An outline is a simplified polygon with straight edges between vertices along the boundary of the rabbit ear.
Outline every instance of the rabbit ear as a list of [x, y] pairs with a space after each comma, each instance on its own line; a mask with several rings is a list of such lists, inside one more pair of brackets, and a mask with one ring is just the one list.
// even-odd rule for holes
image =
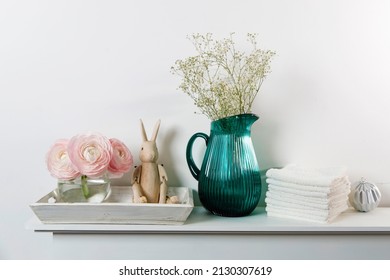
[[144, 126], [143, 122], [141, 121], [143, 120], [140, 120], [141, 128], [141, 133], [143, 141], [148, 141], [146, 132]]
[[157, 136], [159, 129], [161, 121], [159, 119], [155, 125], [151, 140], [152, 141], [156, 141]]

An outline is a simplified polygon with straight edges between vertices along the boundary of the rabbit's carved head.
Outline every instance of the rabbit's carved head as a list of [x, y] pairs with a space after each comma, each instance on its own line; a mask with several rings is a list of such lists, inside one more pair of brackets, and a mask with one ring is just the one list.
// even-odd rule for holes
[[156, 163], [159, 155], [156, 143], [156, 140], [161, 121], [159, 119], [155, 125], [151, 139], [149, 141], [142, 121], [141, 119], [141, 133], [143, 142], [141, 148], [140, 152], [139, 157], [142, 163]]

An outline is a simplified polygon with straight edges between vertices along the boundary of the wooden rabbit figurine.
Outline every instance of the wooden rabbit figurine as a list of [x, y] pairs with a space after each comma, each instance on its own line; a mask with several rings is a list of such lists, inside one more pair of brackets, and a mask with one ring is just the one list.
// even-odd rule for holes
[[156, 144], [156, 140], [161, 121], [159, 119], [155, 125], [151, 139], [149, 141], [142, 121], [141, 119], [141, 133], [143, 142], [139, 156], [142, 163], [141, 165], [136, 167], [133, 173], [133, 183], [132, 187], [134, 196], [134, 203], [158, 203], [162, 204], [169, 203], [178, 203], [178, 198], [175, 196], [171, 197], [167, 197], [167, 193], [168, 187], [166, 182], [168, 181], [166, 171], [162, 165], [157, 164], [157, 160], [159, 155]]

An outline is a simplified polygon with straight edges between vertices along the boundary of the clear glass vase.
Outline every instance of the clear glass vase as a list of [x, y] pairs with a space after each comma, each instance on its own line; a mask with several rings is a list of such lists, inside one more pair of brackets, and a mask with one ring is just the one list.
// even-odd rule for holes
[[[261, 194], [261, 180], [260, 171], [251, 138], [251, 126], [259, 117], [253, 114], [242, 114], [213, 121], [211, 124], [210, 136], [204, 133], [197, 133], [192, 136], [188, 142], [186, 156], [191, 173], [198, 182], [198, 191], [200, 200], [203, 206], [211, 212], [217, 215], [235, 217], [248, 215], [257, 207]], [[197, 138], [201, 138], [205, 140], [207, 146], [203, 161], [200, 169], [195, 165], [192, 155], [192, 149], [194, 142]]]
[[99, 203], [104, 201], [108, 196], [110, 192], [110, 182], [109, 178], [105, 176], [98, 178], [90, 178], [85, 176], [81, 176], [73, 180], [58, 180], [58, 194], [59, 192], [61, 202], [76, 203], [82, 202], [95, 203]]

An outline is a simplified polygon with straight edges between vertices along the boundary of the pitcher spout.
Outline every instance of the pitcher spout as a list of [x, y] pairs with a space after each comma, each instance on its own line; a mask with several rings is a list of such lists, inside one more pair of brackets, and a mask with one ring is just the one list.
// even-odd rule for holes
[[243, 116], [246, 120], [249, 127], [251, 127], [259, 118], [260, 117], [255, 114], [249, 113], [247, 114], [243, 114]]

